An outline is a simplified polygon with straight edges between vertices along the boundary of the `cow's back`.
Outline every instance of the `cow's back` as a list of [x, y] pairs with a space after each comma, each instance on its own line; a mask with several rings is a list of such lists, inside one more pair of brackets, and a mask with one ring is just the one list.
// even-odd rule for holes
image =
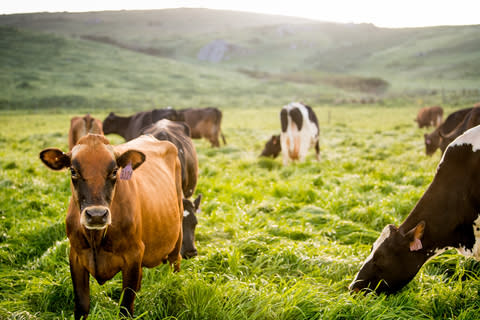
[[181, 243], [182, 204], [180, 164], [177, 155], [177, 149], [173, 144], [167, 141], [160, 141], [151, 136], [143, 136], [121, 145], [114, 147], [115, 152], [121, 153], [133, 148], [145, 154], [146, 160], [140, 167], [135, 170], [130, 180], [119, 180], [117, 184], [116, 198], [113, 199], [112, 210], [126, 210], [126, 199], [130, 200], [130, 205], [134, 214], [128, 217], [139, 223], [137, 232], [141, 234], [142, 240], [145, 246], [143, 265], [147, 267], [152, 267], [162, 262], [175, 248], [179, 238]]

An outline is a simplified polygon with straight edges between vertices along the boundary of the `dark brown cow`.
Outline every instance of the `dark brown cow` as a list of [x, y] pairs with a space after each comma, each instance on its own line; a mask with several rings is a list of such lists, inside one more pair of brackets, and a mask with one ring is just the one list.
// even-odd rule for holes
[[434, 131], [429, 134], [425, 133], [424, 138], [425, 146], [427, 155], [432, 155], [439, 147], [443, 153], [448, 144], [443, 141], [442, 136], [447, 134], [453, 130], [462, 122], [464, 118], [473, 108], [467, 108], [456, 111], [449, 115], [445, 121], [438, 127]]
[[150, 136], [143, 136], [122, 145], [112, 146], [104, 136], [89, 134], [79, 140], [77, 145], [67, 154], [58, 149], [45, 149], [40, 154], [40, 159], [50, 168], [57, 171], [67, 167], [71, 172], [71, 188], [72, 194], [66, 219], [66, 230], [70, 243], [70, 267], [75, 299], [75, 319], [88, 316], [90, 305], [89, 277], [90, 273], [101, 285], [122, 271], [124, 293], [121, 308], [122, 314], [133, 315], [135, 294], [140, 288], [142, 276], [142, 267], [153, 267], [163, 262], [169, 261], [177, 272], [180, 268], [182, 235], [183, 206], [181, 192], [181, 171], [176, 147], [168, 141], [160, 141]]
[[443, 135], [440, 131], [439, 133], [442, 138], [441, 148], [443, 145], [444, 150], [450, 143], [467, 130], [476, 126], [480, 124], [480, 107], [475, 107], [466, 115], [461, 123], [447, 135]]
[[183, 121], [185, 120], [182, 114], [171, 108], [164, 109], [156, 109], [149, 111], [140, 112], [128, 117], [117, 116], [112, 112], [103, 120], [103, 130], [105, 134], [115, 133], [121, 136], [127, 141], [131, 140], [141, 135], [145, 128], [160, 120], [165, 119], [173, 121]]
[[71, 120], [68, 142], [69, 140], [69, 150], [71, 150], [80, 138], [90, 133], [98, 134], [103, 135], [102, 124], [100, 120], [93, 118], [88, 114], [82, 117], [73, 117]]
[[411, 281], [425, 262], [436, 254], [449, 247], [457, 248], [463, 254], [480, 258], [480, 126], [477, 126], [467, 131], [448, 146], [438, 167], [433, 181], [405, 220], [398, 228], [392, 225], [387, 225], [374, 244], [371, 252], [363, 264], [349, 288], [355, 291], [370, 289], [379, 292], [395, 292]]
[[188, 259], [198, 255], [197, 250], [195, 243], [195, 230], [198, 223], [198, 220], [196, 215], [199, 211], [200, 204], [202, 197], [201, 193], [193, 202], [193, 204], [190, 200], [184, 199], [183, 202], [184, 210], [183, 217], [184, 215], [182, 227], [183, 231], [183, 239], [182, 243], [181, 254], [183, 258]]
[[265, 146], [260, 156], [276, 158], [279, 154], [281, 151], [280, 135], [272, 135], [265, 145]]
[[172, 142], [177, 148], [182, 170], [182, 186], [184, 197], [188, 199], [193, 195], [196, 187], [198, 174], [198, 163], [196, 151], [190, 137], [190, 128], [185, 122], [175, 122], [165, 119], [163, 119], [146, 128], [143, 132], [145, 134], [150, 134], [160, 140], [164, 140]]
[[205, 138], [210, 141], [213, 147], [219, 147], [219, 135], [221, 135], [224, 144], [226, 144], [225, 138], [221, 131], [222, 112], [216, 108], [211, 107], [207, 108], [196, 108], [182, 109], [178, 111], [183, 115], [186, 123], [190, 126], [191, 130], [191, 137], [194, 139], [198, 139]]
[[443, 117], [443, 109], [439, 106], [432, 106], [430, 107], [425, 107], [420, 109], [415, 120], [413, 120], [417, 122], [419, 128], [428, 127], [432, 126], [437, 127], [442, 123]]

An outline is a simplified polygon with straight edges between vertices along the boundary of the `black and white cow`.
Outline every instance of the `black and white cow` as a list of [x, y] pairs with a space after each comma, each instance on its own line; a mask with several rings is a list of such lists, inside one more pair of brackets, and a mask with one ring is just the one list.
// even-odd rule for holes
[[394, 292], [400, 289], [413, 279], [423, 264], [429, 259], [446, 248], [455, 248], [464, 255], [480, 258], [480, 126], [476, 126], [455, 139], [447, 148], [439, 164], [434, 178], [431, 184], [402, 224], [398, 227], [391, 225], [386, 226], [374, 244], [371, 252], [363, 264], [349, 288], [354, 291], [369, 289], [379, 292]]
[[280, 137], [281, 148], [282, 152], [283, 164], [287, 165], [290, 160], [297, 160], [301, 162], [305, 159], [308, 149], [315, 144], [316, 156], [317, 160], [319, 160], [319, 154], [320, 150], [319, 145], [319, 134], [320, 132], [317, 118], [311, 107], [297, 102], [292, 102], [282, 108], [280, 115], [281, 121], [281, 127], [282, 131]]

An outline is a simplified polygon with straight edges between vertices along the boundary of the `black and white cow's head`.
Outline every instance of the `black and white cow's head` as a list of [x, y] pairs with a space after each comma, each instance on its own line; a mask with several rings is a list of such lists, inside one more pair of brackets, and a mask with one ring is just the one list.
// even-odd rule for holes
[[189, 200], [183, 199], [184, 212], [184, 216], [182, 225], [183, 235], [181, 251], [182, 258], [188, 259], [198, 255], [197, 250], [195, 243], [195, 229], [198, 222], [196, 214], [199, 210], [200, 202], [202, 197], [201, 193], [193, 202], [193, 203]]
[[362, 266], [356, 277], [349, 287], [350, 290], [357, 291], [367, 288], [379, 292], [393, 292], [398, 290], [411, 281], [425, 261], [425, 252], [422, 251], [422, 243], [421, 241], [425, 227], [425, 222], [421, 221], [417, 226], [405, 234], [393, 225], [386, 226], [380, 236], [373, 245], [371, 252]]
[[374, 244], [371, 252], [363, 264], [349, 288], [354, 291], [365, 289], [390, 293], [399, 290], [413, 278], [425, 262], [443, 249], [451, 247], [456, 249], [464, 255], [480, 258], [480, 125], [467, 131], [452, 142], [447, 148], [439, 164], [433, 181], [403, 223], [397, 228], [392, 225], [387, 226]]

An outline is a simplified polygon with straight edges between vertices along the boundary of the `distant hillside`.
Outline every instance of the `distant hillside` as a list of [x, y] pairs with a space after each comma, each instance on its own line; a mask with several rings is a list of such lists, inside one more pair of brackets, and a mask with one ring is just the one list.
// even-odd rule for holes
[[121, 109], [138, 110], [170, 106], [179, 107], [198, 107], [215, 106], [223, 108], [236, 107], [244, 108], [262, 106], [275, 106], [282, 105], [293, 99], [311, 101], [318, 104], [322, 101], [332, 101], [336, 94], [343, 95], [341, 90], [324, 85], [314, 85], [310, 83], [281, 82], [275, 79], [268, 80], [254, 79], [239, 72], [199, 66], [163, 58], [147, 55], [89, 41], [21, 30], [9, 27], [0, 27], [0, 89], [0, 109], [17, 109], [21, 108], [38, 109], [72, 108], [76, 109], [113, 111]]
[[[108, 46], [117, 48], [112, 51], [144, 61], [160, 61], [164, 64], [175, 61], [189, 70], [187, 74], [209, 73], [220, 74], [225, 78], [239, 77], [255, 89], [261, 88], [265, 82], [305, 88], [298, 96], [309, 95], [312, 87], [319, 89], [316, 100], [344, 98], [363, 98], [370, 95], [381, 96], [408, 92], [422, 95], [443, 93], [441, 99], [445, 100], [445, 92], [474, 92], [469, 96], [463, 98], [471, 101], [480, 100], [478, 94], [480, 75], [480, 26], [437, 27], [397, 29], [378, 28], [370, 24], [346, 24], [322, 22], [299, 18], [229, 11], [184, 8], [146, 11], [116, 11], [73, 13], [44, 13], [5, 15], [0, 16], [0, 25], [56, 34], [52, 39], [60, 39], [69, 43], [94, 48], [95, 53], [109, 51]], [[166, 58], [166, 60], [152, 60], [124, 51], [131, 51], [149, 56]], [[206, 90], [208, 85], [200, 86]]]

